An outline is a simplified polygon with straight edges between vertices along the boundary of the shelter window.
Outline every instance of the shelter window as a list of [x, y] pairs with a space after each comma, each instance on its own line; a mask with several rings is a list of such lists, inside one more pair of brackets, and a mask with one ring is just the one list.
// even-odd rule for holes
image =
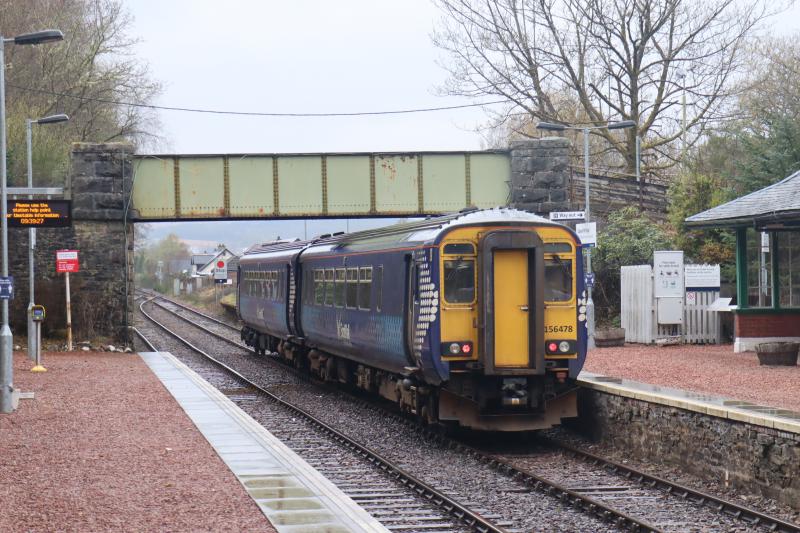
[[358, 268], [348, 268], [346, 276], [346, 308], [356, 309], [358, 301], [357, 299], [358, 281]]
[[445, 300], [449, 303], [460, 304], [473, 303], [475, 296], [475, 261], [472, 259], [449, 259], [444, 261], [444, 294]]
[[383, 265], [379, 265], [376, 270], [375, 275], [375, 282], [377, 291], [376, 298], [376, 311], [380, 312], [382, 308], [382, 292], [383, 270]]
[[800, 232], [782, 232], [777, 235], [780, 250], [778, 256], [778, 265], [780, 293], [780, 305], [783, 307], [800, 307]]
[[317, 268], [314, 272], [314, 303], [317, 305], [322, 305], [324, 301], [324, 275], [323, 270]]
[[372, 280], [372, 267], [361, 267], [359, 271], [358, 306], [361, 309], [367, 310], [370, 309]]
[[335, 303], [334, 301], [336, 307], [343, 307], [345, 303], [345, 282], [346, 270], [343, 268], [337, 268], [335, 272]]
[[748, 295], [747, 306], [752, 307], [772, 307], [772, 255], [770, 251], [770, 236], [762, 237], [762, 233], [748, 227], [747, 236]]
[[568, 301], [572, 299], [572, 283], [573, 279], [572, 270], [572, 259], [563, 259], [557, 256], [552, 257], [544, 260], [544, 300], [553, 302]]
[[324, 302], [326, 306], [332, 306], [334, 299], [334, 269], [325, 269], [325, 302]]

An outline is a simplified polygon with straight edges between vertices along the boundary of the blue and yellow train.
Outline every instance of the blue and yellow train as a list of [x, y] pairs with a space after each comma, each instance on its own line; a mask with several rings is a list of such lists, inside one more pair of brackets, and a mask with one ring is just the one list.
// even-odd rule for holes
[[514, 431], [548, 428], [576, 414], [576, 377], [584, 362], [586, 350], [585, 304], [580, 241], [569, 228], [525, 212], [501, 208], [466, 212], [348, 234], [324, 235], [308, 241], [282, 241], [253, 246], [240, 258], [238, 277], [238, 311], [243, 324], [242, 339], [259, 353], [273, 352], [325, 380], [348, 384], [383, 396], [429, 423], [454, 424], [479, 430]]

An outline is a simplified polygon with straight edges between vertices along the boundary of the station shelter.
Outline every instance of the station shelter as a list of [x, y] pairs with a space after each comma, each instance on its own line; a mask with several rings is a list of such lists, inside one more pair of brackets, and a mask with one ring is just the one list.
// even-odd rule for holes
[[767, 187], [687, 218], [686, 225], [692, 228], [729, 228], [736, 232], [736, 304], [733, 308], [735, 345], [735, 352], [754, 350], [756, 345], [763, 342], [784, 341], [800, 341], [800, 172], [796, 172], [783, 180]]

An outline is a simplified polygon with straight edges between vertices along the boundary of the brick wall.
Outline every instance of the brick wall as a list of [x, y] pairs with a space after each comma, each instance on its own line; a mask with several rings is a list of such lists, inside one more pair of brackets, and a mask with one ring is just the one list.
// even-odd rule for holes
[[800, 336], [800, 313], [786, 314], [775, 313], [753, 314], [749, 312], [745, 314], [735, 314], [735, 337], [796, 337]]

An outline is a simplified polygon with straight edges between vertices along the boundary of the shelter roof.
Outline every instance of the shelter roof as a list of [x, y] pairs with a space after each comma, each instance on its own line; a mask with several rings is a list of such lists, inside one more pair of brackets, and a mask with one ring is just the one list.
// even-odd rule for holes
[[720, 227], [753, 226], [761, 228], [768, 225], [800, 225], [800, 171], [799, 171], [774, 184], [687, 218], [686, 225], [692, 227]]

